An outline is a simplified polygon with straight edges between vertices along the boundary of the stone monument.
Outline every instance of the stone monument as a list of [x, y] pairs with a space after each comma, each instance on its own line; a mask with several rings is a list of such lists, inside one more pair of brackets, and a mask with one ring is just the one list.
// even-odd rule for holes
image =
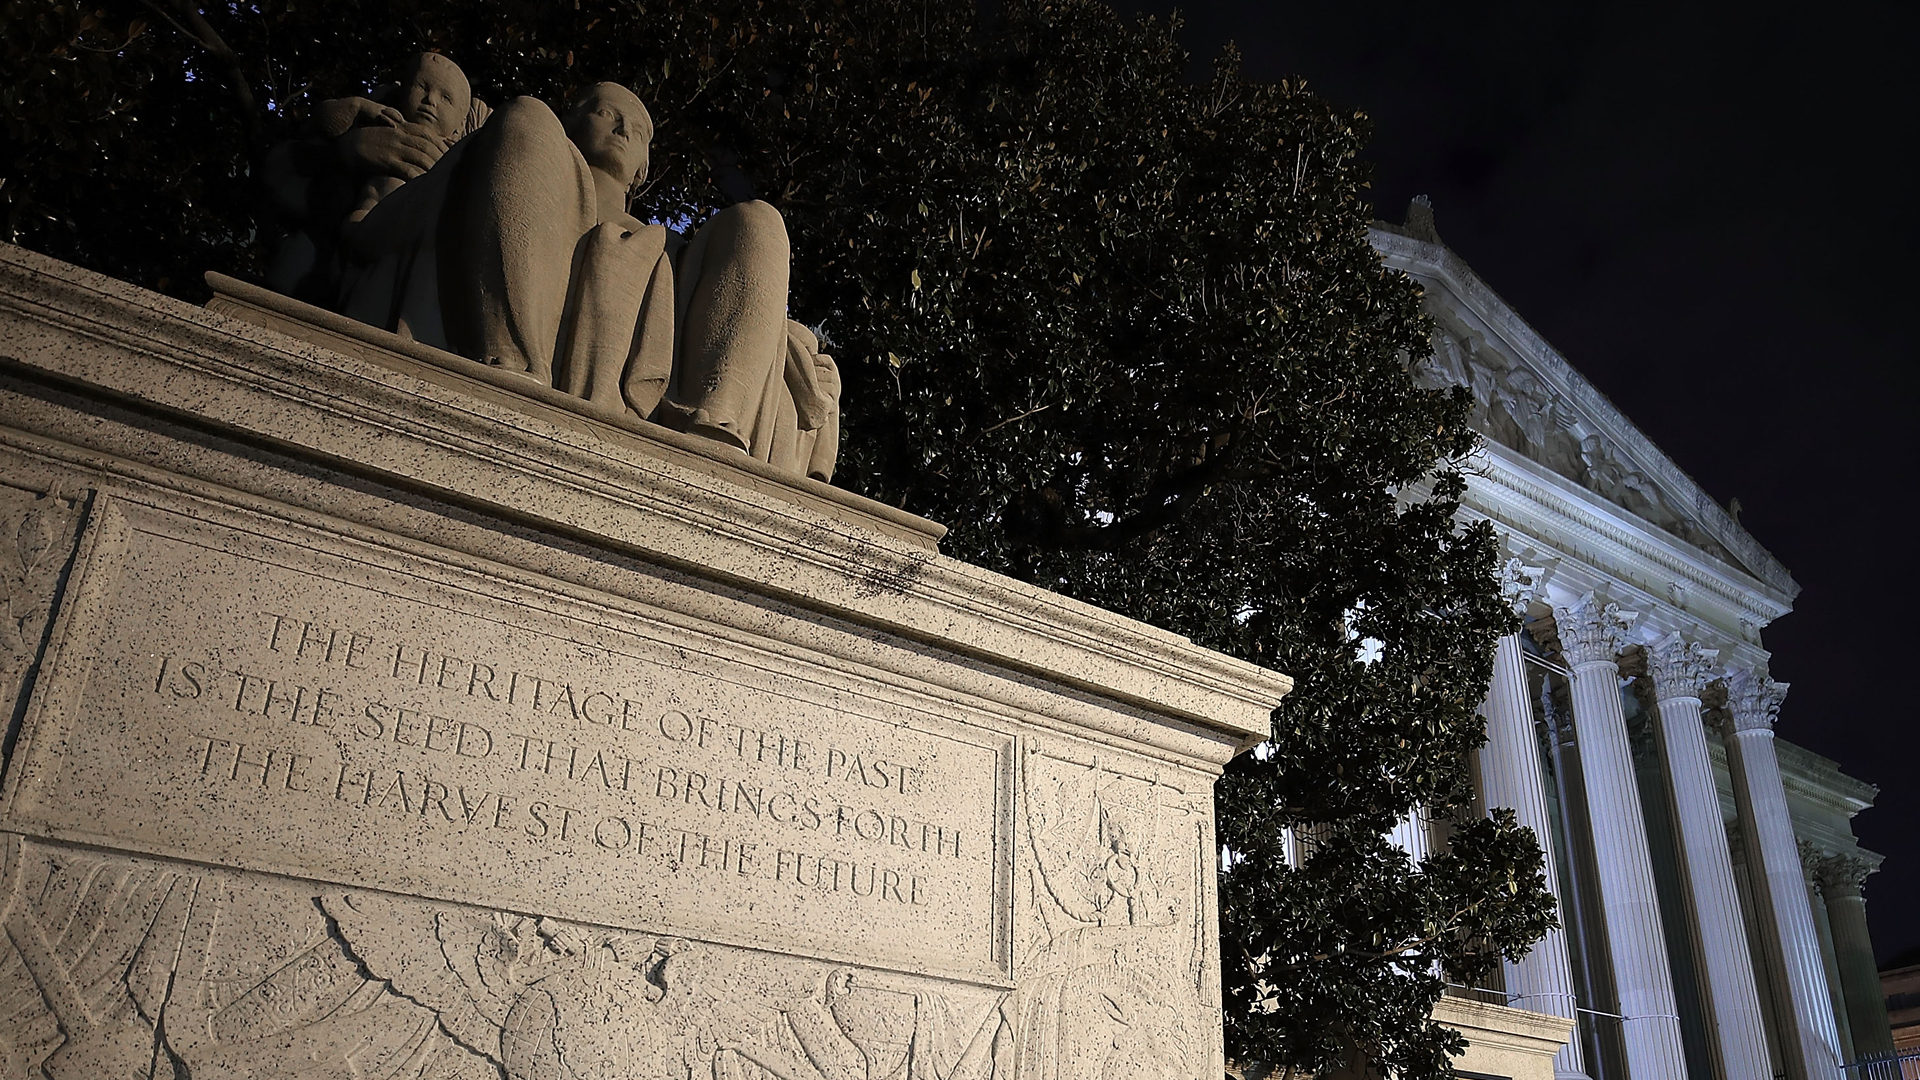
[[[336, 310], [223, 278], [199, 309], [25, 251], [0, 246], [0, 699], [9, 703], [0, 777], [0, 1078], [394, 1078], [398, 1080], [1156, 1080], [1223, 1075], [1211, 785], [1227, 759], [1261, 740], [1288, 680], [1167, 633], [940, 556], [941, 526], [827, 485], [838, 383], [815, 341], [784, 318], [784, 234], [771, 207], [748, 205], [708, 222], [680, 256], [617, 204], [644, 164], [645, 109], [622, 87], [597, 87], [565, 120], [525, 98], [487, 114], [449, 62], [419, 59], [394, 97], [323, 109], [352, 147], [283, 165], [288, 185], [332, 186], [333, 218], [311, 211], [281, 267], [303, 289], [332, 288]], [[533, 174], [562, 226], [544, 237], [570, 277], [525, 279], [510, 234], [534, 218], [504, 194]], [[386, 154], [392, 170], [340, 167]]]

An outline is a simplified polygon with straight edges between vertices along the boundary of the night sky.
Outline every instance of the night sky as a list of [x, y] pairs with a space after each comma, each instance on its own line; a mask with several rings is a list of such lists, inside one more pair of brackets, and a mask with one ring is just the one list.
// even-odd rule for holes
[[[1865, 889], [1880, 960], [1920, 945], [1920, 793], [1913, 782], [1920, 567], [1915, 548], [1916, 375], [1916, 89], [1920, 89], [1920, 5], [1822, 2], [1769, 12], [1761, 5], [1428, 4], [1198, 0], [1184, 6], [1184, 41], [1200, 65], [1233, 39], [1254, 79], [1302, 78], [1331, 101], [1372, 115], [1377, 216], [1400, 222], [1412, 195], [1431, 196], [1441, 238], [1716, 499], [1743, 503], [1742, 522], [1804, 586], [1794, 611], [1764, 631], [1775, 678], [1792, 683], [1777, 731], [1880, 787], [1879, 803], [1853, 821], [1863, 844], [1889, 857]], [[1166, 13], [1173, 5], [1122, 1], [1122, 8]]]

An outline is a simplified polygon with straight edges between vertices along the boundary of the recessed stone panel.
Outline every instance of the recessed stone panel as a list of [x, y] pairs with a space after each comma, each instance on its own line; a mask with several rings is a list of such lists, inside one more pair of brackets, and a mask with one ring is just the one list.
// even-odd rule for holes
[[587, 598], [548, 598], [514, 583], [387, 557], [378, 549], [279, 523], [256, 532], [119, 500], [102, 509], [55, 646], [61, 654], [35, 695], [9, 787], [5, 824], [26, 832], [343, 884], [1004, 984], [1010, 980], [1012, 739], [889, 680], [681, 627], [594, 608]]

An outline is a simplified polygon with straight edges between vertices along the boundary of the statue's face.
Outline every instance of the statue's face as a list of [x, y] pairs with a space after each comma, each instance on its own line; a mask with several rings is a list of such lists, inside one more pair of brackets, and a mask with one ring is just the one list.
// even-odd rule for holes
[[601, 83], [594, 86], [569, 114], [565, 125], [567, 133], [590, 166], [613, 176], [628, 185], [643, 179], [647, 170], [652, 127], [649, 115], [637, 96], [624, 87], [613, 83]]
[[463, 72], [454, 62], [439, 54], [423, 53], [413, 59], [403, 74], [399, 110], [409, 122], [426, 125], [448, 139], [458, 135], [465, 123], [471, 104], [470, 86]]

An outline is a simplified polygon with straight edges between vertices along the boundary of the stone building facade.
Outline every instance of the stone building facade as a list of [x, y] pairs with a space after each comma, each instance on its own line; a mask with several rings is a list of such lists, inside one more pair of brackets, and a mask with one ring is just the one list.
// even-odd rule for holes
[[1773, 732], [1787, 686], [1770, 678], [1762, 629], [1791, 610], [1798, 588], [1787, 569], [1441, 242], [1425, 200], [1416, 200], [1404, 225], [1377, 224], [1371, 238], [1387, 264], [1420, 282], [1437, 325], [1433, 354], [1419, 373], [1430, 385], [1471, 387], [1484, 448], [1472, 463], [1463, 516], [1491, 522], [1507, 546], [1507, 589], [1525, 628], [1499, 643], [1494, 683], [1485, 708], [1489, 740], [1477, 764], [1486, 804], [1510, 808], [1549, 843], [1549, 876], [1565, 925], [1504, 971], [1504, 985], [1490, 989], [1516, 1008], [1577, 1019], [1576, 1036], [1555, 1057], [1555, 1075], [1603, 1080], [1836, 1080], [1893, 1048], [1865, 917], [1862, 883], [1883, 857], [1858, 845], [1848, 822], [1871, 804], [1877, 789]]

